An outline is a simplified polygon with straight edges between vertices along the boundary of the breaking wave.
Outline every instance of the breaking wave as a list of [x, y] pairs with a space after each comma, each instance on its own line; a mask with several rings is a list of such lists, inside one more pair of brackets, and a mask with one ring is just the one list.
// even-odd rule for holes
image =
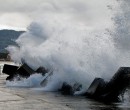
[[40, 84], [43, 79], [43, 76], [40, 74], [36, 74], [32, 75], [28, 78], [26, 79], [24, 78], [19, 81], [18, 82], [17, 78], [13, 80], [15, 81], [6, 81], [6, 85], [10, 87], [10, 86], [13, 87], [31, 87], [29, 88], [36, 87], [40, 87]]
[[[47, 86], [51, 90], [58, 88], [63, 81], [68, 83], [77, 82], [81, 84], [85, 90], [90, 84], [95, 77], [100, 77], [104, 78], [108, 80], [117, 70], [120, 66], [124, 66], [130, 64], [127, 56], [126, 59], [122, 53], [122, 49], [118, 48], [121, 43], [118, 37], [118, 43], [116, 40], [118, 35], [117, 34], [120, 25], [117, 21], [117, 16], [120, 16], [124, 13], [119, 13], [123, 4], [122, 2], [114, 0], [101, 0], [97, 4], [96, 0], [88, 1], [84, 0], [80, 0], [74, 1], [72, 0], [64, 2], [64, 5], [58, 0], [54, 2], [46, 2], [51, 5], [45, 5], [45, 9], [40, 17], [32, 22], [25, 33], [20, 36], [16, 41], [19, 47], [10, 46], [6, 49], [10, 52], [11, 57], [15, 62], [20, 63], [24, 60], [27, 64], [35, 70], [39, 67], [42, 66], [48, 69], [48, 70], [53, 68], [53, 74], [49, 80]], [[17, 86], [39, 86], [39, 81], [41, 83], [42, 77], [36, 74], [20, 82], [7, 82], [7, 85], [12, 86], [10, 85]], [[125, 56], [130, 54], [126, 51]]]

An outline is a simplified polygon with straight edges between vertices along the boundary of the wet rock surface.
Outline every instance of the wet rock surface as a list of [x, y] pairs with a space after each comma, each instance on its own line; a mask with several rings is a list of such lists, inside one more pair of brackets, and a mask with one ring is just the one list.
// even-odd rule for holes
[[7, 76], [5, 75], [1, 75], [0, 78], [0, 110], [38, 110], [129, 110], [130, 108], [129, 102], [130, 94], [129, 89], [126, 93], [124, 102], [118, 103], [106, 104], [102, 103], [92, 100], [86, 98], [81, 96], [64, 96], [56, 92], [45, 92], [41, 90], [39, 90], [35, 88], [24, 88], [6, 87], [5, 77], [6, 78]]
[[110, 103], [111, 102], [115, 102], [122, 101], [122, 98], [119, 97], [122, 96], [123, 98], [124, 92], [125, 94], [127, 88], [129, 88], [130, 82], [130, 67], [120, 67], [113, 77], [111, 79], [109, 82], [105, 82], [102, 78], [95, 78], [91, 85], [90, 86], [87, 91], [84, 95], [85, 95], [89, 98], [95, 99], [99, 101]]
[[[111, 79], [109, 82], [104, 81], [104, 79], [100, 78], [95, 78], [94, 80], [86, 92], [87, 93], [80, 94], [87, 97], [88, 98], [94, 99], [100, 101], [109, 103], [111, 102], [115, 102], [122, 101], [120, 97], [121, 95], [123, 98], [123, 95], [128, 87], [129, 87], [130, 83], [130, 67], [120, 67], [113, 77]], [[53, 71], [51, 70], [49, 71], [43, 67], [40, 67], [35, 71], [29, 66], [25, 63], [19, 67], [17, 66], [12, 65], [4, 64], [3, 70], [2, 72], [8, 75], [10, 75], [5, 79], [11, 81], [18, 79], [16, 80], [19, 81], [22, 79], [20, 78], [27, 78], [33, 74], [38, 73], [42, 74], [42, 76], [46, 77], [41, 81], [40, 85], [43, 87], [47, 85], [48, 79], [49, 77], [53, 75]], [[80, 90], [82, 87], [82, 85], [78, 83], [75, 83], [71, 85], [66, 83], [67, 82], [63, 82], [62, 88], [58, 90], [64, 95], [74, 95], [76, 91], [80, 91]], [[45, 75], [47, 76], [44, 76]]]

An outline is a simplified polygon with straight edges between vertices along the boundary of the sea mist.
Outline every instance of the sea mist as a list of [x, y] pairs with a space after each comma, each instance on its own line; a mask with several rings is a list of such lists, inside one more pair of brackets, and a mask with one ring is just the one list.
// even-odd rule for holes
[[[118, 48], [124, 44], [121, 44], [122, 40], [118, 37], [120, 33], [120, 24], [117, 21], [118, 16], [124, 15], [124, 12], [120, 13], [122, 10], [123, 3], [121, 1], [111, 0], [101, 0], [97, 2], [96, 0], [87, 1], [85, 0], [75, 0], [77, 1], [69, 0], [62, 1], [58, 0], [53, 1], [47, 1], [43, 7], [42, 13], [38, 14], [36, 18], [28, 27], [26, 32], [19, 37], [16, 41], [19, 47], [10, 46], [6, 49], [10, 52], [11, 57], [15, 62], [20, 63], [24, 61], [31, 67], [35, 70], [39, 67], [42, 66], [48, 69], [53, 69], [53, 74], [50, 78], [46, 87], [50, 90], [54, 90], [55, 88], [59, 88], [64, 81], [71, 84], [75, 82], [82, 83], [83, 89], [87, 89], [88, 87], [95, 77], [101, 77], [109, 80], [117, 70], [121, 66], [128, 65], [128, 56], [129, 54], [126, 50], [125, 53], [127, 56], [127, 61], [122, 52], [122, 48]], [[119, 19], [123, 21], [123, 18]], [[125, 36], [125, 34], [121, 33], [121, 34]], [[39, 80], [41, 82], [41, 76]], [[125, 28], [122, 29], [125, 30]]]

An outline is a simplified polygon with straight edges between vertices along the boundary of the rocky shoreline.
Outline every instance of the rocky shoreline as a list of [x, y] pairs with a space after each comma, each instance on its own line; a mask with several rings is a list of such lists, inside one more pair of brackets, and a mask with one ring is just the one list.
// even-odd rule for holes
[[9, 53], [0, 53], [0, 61], [11, 61], [11, 59]]

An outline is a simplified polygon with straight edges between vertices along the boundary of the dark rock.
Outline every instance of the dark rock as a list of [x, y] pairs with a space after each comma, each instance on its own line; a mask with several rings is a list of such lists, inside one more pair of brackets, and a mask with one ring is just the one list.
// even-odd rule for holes
[[82, 86], [82, 85], [78, 83], [74, 83], [73, 88], [72, 86], [72, 91], [73, 89], [74, 93], [81, 90]]
[[17, 66], [12, 65], [4, 64], [2, 72], [8, 75], [14, 75], [17, 70], [19, 67]]
[[102, 96], [103, 100], [108, 101], [112, 101], [116, 100], [114, 101], [120, 100], [119, 97], [119, 95], [123, 95], [124, 91], [125, 93], [126, 88], [128, 88], [130, 84], [130, 67], [120, 67], [119, 69], [108, 83], [106, 86], [104, 93]]
[[101, 95], [102, 95], [104, 90], [106, 86], [106, 82], [101, 78], [95, 78], [94, 80], [87, 90], [87, 92], [83, 95], [85, 95], [92, 98], [97, 98]]
[[119, 69], [108, 83], [106, 83], [103, 79], [99, 78], [96, 78], [92, 83], [85, 94], [87, 97], [102, 101], [107, 102], [111, 102], [120, 101], [120, 100], [119, 96], [123, 94], [127, 87], [128, 88], [130, 84], [130, 67], [120, 67]]
[[71, 86], [65, 82], [64, 82], [60, 90], [59, 91], [64, 95], [73, 95], [73, 91], [74, 92], [72, 88], [72, 86]]
[[48, 71], [45, 75], [45, 76], [43, 80], [40, 84], [42, 87], [46, 86], [47, 82], [48, 84], [48, 80], [53, 74], [53, 70]]
[[25, 62], [22, 66], [17, 69], [16, 74], [22, 77], [25, 77], [26, 78], [35, 73], [35, 71], [31, 68], [30, 68]]
[[43, 77], [47, 72], [48, 74], [48, 70], [43, 67], [39, 67], [36, 71], [36, 73], [42, 73]]
[[19, 67], [17, 66], [5, 64], [3, 68], [3, 71], [2, 72], [8, 75], [9, 75], [6, 79], [6, 80], [10, 80], [11, 81], [15, 78], [19, 79], [20, 80], [22, 78], [27, 78], [31, 75], [35, 73], [35, 71], [25, 63], [23, 65]]
[[82, 87], [83, 86], [78, 83], [76, 83], [72, 86], [68, 84], [65, 82], [64, 82], [60, 90], [59, 88], [59, 91], [64, 95], [75, 95], [73, 94], [77, 91], [81, 91], [80, 90]]
[[6, 80], [13, 81], [14, 79], [14, 75], [9, 75], [6, 79]]

